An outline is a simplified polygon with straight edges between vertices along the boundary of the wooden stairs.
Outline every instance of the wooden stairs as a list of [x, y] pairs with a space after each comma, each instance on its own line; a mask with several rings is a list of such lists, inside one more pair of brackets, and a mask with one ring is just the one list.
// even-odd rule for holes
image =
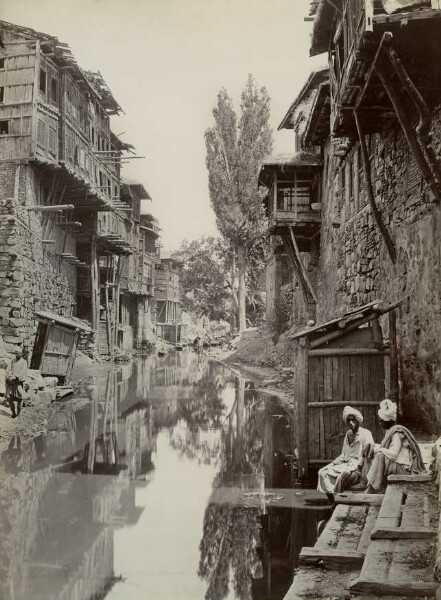
[[314, 547], [301, 549], [300, 566], [295, 575], [293, 583], [284, 600], [304, 600], [327, 599], [331, 597], [366, 598], [370, 600], [425, 598], [435, 598], [439, 583], [434, 580], [434, 570], [439, 512], [437, 486], [428, 475], [390, 476], [385, 495], [357, 494], [345, 493], [336, 496], [337, 505], [332, 516], [317, 541]]

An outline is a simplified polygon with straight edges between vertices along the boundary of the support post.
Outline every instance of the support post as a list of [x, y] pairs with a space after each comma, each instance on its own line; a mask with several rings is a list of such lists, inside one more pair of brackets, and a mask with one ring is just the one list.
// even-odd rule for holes
[[389, 355], [390, 369], [390, 393], [391, 399], [398, 404], [399, 398], [399, 393], [398, 378], [399, 374], [398, 359], [397, 336], [396, 319], [396, 309], [390, 311], [388, 316], [389, 322], [389, 337], [390, 351]]
[[357, 110], [353, 111], [359, 139], [367, 192], [369, 202], [374, 219], [386, 245], [389, 256], [394, 265], [396, 262], [396, 249], [388, 231], [384, 223], [375, 201], [370, 164], [368, 153], [363, 132]]
[[96, 333], [98, 332], [99, 320], [99, 283], [97, 261], [97, 246], [96, 237], [97, 236], [93, 235], [91, 243], [91, 313], [92, 311], [91, 317], [92, 327]]

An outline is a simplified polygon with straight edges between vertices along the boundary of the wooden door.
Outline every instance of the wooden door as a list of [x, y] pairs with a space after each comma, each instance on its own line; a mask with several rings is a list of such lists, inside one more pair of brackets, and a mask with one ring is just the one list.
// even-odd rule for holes
[[64, 327], [57, 324], [50, 324], [47, 331], [46, 342], [41, 364], [41, 371], [43, 375], [47, 375], [65, 377], [69, 374], [72, 358], [76, 350], [78, 334], [75, 330]]
[[358, 409], [364, 416], [363, 426], [371, 431], [376, 442], [382, 439], [382, 433], [377, 416], [379, 402], [384, 398], [385, 388], [385, 368], [384, 353], [373, 350], [365, 354], [352, 354], [349, 348], [346, 353], [341, 349], [333, 353], [331, 348], [328, 355], [325, 350], [309, 351], [308, 362], [307, 422], [308, 426], [308, 452], [310, 464], [319, 464], [329, 462], [340, 454], [344, 436], [347, 429], [342, 418], [343, 409], [346, 404]]

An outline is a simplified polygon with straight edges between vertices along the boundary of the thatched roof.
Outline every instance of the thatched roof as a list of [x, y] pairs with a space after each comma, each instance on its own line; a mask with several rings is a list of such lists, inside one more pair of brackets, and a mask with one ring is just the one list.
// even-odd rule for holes
[[300, 92], [291, 105], [278, 127], [278, 130], [285, 129], [293, 129], [294, 125], [294, 114], [301, 104], [306, 100], [310, 93], [322, 83], [328, 79], [329, 75], [329, 68], [326, 66], [322, 66], [312, 71]]
[[2, 31], [5, 30], [29, 38], [35, 39], [40, 41], [42, 52], [50, 54], [55, 64], [67, 68], [71, 73], [77, 84], [88, 92], [93, 94], [97, 98], [104, 109], [108, 110], [110, 114], [116, 114], [122, 111], [122, 110], [110, 91], [101, 74], [85, 71], [80, 68], [69, 47], [66, 43], [60, 42], [58, 38], [35, 30], [30, 28], [0, 20], [0, 40]]

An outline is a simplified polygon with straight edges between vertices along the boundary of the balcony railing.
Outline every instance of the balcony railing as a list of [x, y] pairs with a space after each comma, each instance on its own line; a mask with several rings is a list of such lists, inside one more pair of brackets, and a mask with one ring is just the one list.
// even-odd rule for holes
[[293, 226], [300, 223], [316, 223], [320, 222], [320, 216], [317, 191], [313, 186], [313, 179], [303, 180], [298, 179], [296, 186], [276, 185], [276, 189], [271, 189], [272, 200], [269, 204], [269, 224], [270, 230], [288, 225]]

